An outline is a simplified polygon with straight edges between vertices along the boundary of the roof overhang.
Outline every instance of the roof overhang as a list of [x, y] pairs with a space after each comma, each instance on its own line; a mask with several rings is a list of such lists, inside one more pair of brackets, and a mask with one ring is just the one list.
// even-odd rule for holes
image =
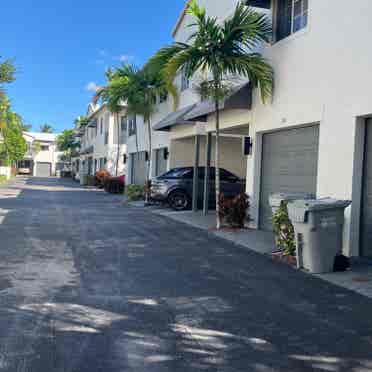
[[175, 37], [185, 17], [187, 13], [187, 11], [191, 2], [191, 0], [188, 0], [185, 5], [180, 15], [179, 16], [175, 26], [174, 27], [172, 31], [172, 36]]
[[162, 120], [153, 126], [153, 129], [157, 131], [168, 131], [173, 127], [177, 125], [192, 125], [196, 124], [194, 122], [189, 120], [185, 120], [185, 115], [186, 115], [195, 108], [196, 104], [192, 104], [194, 105], [191, 105], [171, 113], [168, 115]]
[[[249, 82], [240, 85], [232, 89], [232, 90], [226, 98], [220, 102], [220, 110], [239, 109], [251, 110], [252, 106], [252, 88]], [[209, 115], [215, 112], [215, 103], [211, 100], [207, 100], [195, 105], [195, 107], [187, 113], [184, 117], [185, 120], [190, 121], [206, 122]]]

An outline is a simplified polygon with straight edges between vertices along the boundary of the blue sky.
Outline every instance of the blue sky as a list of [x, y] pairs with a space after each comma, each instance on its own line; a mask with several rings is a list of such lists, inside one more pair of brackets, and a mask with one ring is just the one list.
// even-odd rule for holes
[[85, 113], [87, 105], [92, 97], [92, 92], [87, 89], [104, 82], [104, 73], [107, 67], [120, 64], [120, 60], [127, 60], [140, 65], [160, 47], [171, 41], [171, 31], [185, 3], [185, 0], [136, 1], [130, 0], [113, 0], [109, 1], [81, 0], [48, 1], [44, 0], [3, 1], [1, 6], [0, 39], [0, 55], [4, 58], [13, 58], [18, 69], [17, 80], [7, 90], [12, 102], [14, 110], [23, 116], [26, 122], [33, 125], [33, 130], [37, 130], [42, 123], [51, 123], [58, 132], [72, 126], [74, 118]]

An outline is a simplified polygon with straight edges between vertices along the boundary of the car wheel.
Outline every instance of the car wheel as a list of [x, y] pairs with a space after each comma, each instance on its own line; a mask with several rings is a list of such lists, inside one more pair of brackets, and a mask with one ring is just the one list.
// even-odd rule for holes
[[189, 197], [186, 193], [186, 192], [179, 190], [180, 191], [175, 191], [171, 193], [168, 199], [170, 207], [175, 210], [178, 211], [182, 211], [186, 210], [190, 208], [190, 204], [191, 202]]

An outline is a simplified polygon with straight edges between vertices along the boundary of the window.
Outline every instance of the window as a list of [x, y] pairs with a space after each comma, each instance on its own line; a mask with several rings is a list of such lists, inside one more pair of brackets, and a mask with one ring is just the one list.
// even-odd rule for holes
[[159, 102], [160, 104], [167, 101], [168, 97], [168, 92], [166, 91], [164, 92], [162, 92], [159, 96]]
[[193, 177], [193, 169], [189, 168], [175, 168], [161, 176], [161, 178], [172, 179], [180, 179], [178, 178], [187, 179], [192, 179]]
[[308, 22], [308, 0], [277, 0], [276, 21], [276, 41], [279, 41], [300, 30], [306, 27]]
[[125, 144], [127, 139], [128, 121], [128, 120], [127, 116], [122, 116], [121, 118], [120, 127], [121, 125], [120, 142], [121, 144]]
[[294, 0], [293, 15], [293, 28], [292, 32], [296, 32], [306, 27], [307, 26], [308, 18], [308, 0]]
[[270, 9], [271, 7], [271, 0], [247, 0], [246, 3], [247, 6], [255, 7], [259, 8]]
[[42, 145], [41, 147], [41, 151], [49, 151], [49, 146], [47, 145]]
[[239, 178], [230, 172], [224, 169], [220, 169], [220, 177], [221, 181], [236, 182], [240, 179]]
[[186, 74], [186, 70], [184, 69], [183, 68], [181, 75], [181, 91], [187, 90], [188, 89], [190, 85], [190, 81]]
[[136, 124], [136, 116], [134, 115], [135, 116], [128, 117], [128, 135], [130, 136], [135, 135], [137, 131]]
[[128, 120], [126, 116], [122, 116], [121, 119], [121, 132], [126, 132], [127, 130], [128, 124]]
[[107, 132], [105, 132], [104, 144], [107, 145], [108, 143], [109, 137], [109, 133]]
[[103, 119], [101, 116], [100, 121], [100, 133], [102, 136], [103, 132]]

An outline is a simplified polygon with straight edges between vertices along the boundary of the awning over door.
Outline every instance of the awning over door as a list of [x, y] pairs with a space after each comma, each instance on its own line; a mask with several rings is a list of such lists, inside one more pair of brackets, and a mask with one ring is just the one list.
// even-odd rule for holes
[[153, 126], [153, 129], [159, 131], [169, 131], [171, 127], [176, 125], [195, 124], [191, 121], [185, 120], [185, 115], [189, 113], [196, 105], [194, 104], [189, 106], [188, 106], [177, 111], [173, 112], [168, 115], [162, 120]]
[[[252, 106], [252, 89], [250, 83], [245, 83], [233, 88], [229, 95], [225, 99], [220, 102], [220, 110], [235, 109], [243, 109], [250, 110]], [[187, 113], [184, 117], [185, 120], [190, 121], [207, 121], [207, 117], [215, 111], [215, 103], [211, 100], [207, 100], [200, 103], [196, 104], [194, 108]]]

